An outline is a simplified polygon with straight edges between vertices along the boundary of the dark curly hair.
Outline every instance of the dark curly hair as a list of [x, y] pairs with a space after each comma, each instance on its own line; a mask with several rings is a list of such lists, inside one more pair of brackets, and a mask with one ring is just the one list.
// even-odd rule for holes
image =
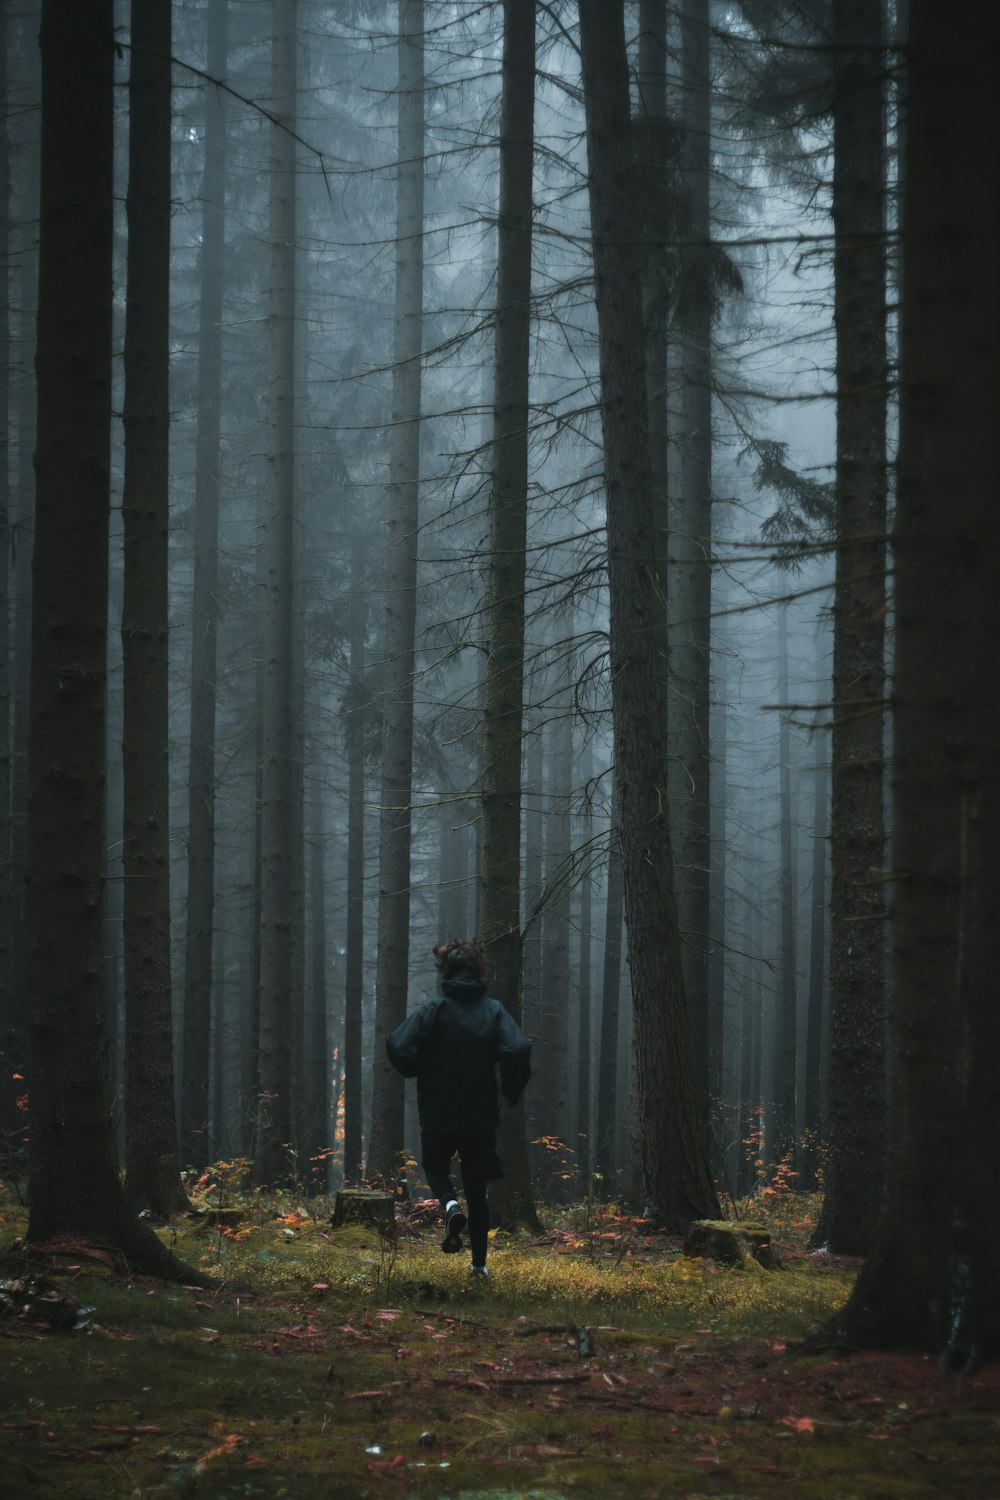
[[442, 979], [450, 979], [459, 974], [466, 973], [477, 979], [485, 979], [487, 971], [487, 964], [484, 946], [477, 937], [472, 939], [456, 939], [435, 946], [433, 951], [437, 968]]

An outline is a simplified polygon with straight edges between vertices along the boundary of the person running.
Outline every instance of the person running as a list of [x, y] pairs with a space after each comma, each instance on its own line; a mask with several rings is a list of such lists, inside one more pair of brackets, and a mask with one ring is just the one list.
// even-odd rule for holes
[[[500, 1119], [497, 1085], [497, 1067], [501, 1094], [511, 1106], [519, 1100], [530, 1077], [531, 1042], [500, 1002], [487, 995], [485, 950], [478, 939], [454, 940], [433, 949], [442, 992], [406, 1018], [386, 1041], [390, 1063], [405, 1077], [416, 1077], [423, 1172], [444, 1213], [445, 1233], [441, 1248], [446, 1254], [462, 1251], [462, 1233], [468, 1227], [474, 1275], [485, 1278], [489, 1222], [487, 1183], [504, 1175], [496, 1146], [496, 1130]], [[458, 1154], [468, 1218], [457, 1201], [451, 1181], [451, 1161]]]

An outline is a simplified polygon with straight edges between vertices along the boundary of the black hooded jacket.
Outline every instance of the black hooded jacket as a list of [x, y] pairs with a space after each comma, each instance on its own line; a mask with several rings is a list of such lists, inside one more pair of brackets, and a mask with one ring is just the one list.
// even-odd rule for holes
[[499, 1122], [496, 1069], [499, 1064], [501, 1092], [513, 1103], [521, 1096], [530, 1076], [531, 1042], [499, 1001], [487, 996], [485, 982], [463, 972], [441, 983], [441, 993], [412, 1014], [386, 1039], [389, 1061], [405, 1077], [416, 1077], [420, 1126], [425, 1133], [493, 1133]]

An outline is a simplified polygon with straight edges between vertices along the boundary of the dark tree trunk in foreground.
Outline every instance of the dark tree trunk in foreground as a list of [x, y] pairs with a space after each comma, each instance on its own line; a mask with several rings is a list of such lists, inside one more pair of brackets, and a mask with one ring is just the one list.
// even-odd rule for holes
[[630, 233], [633, 170], [630, 143], [628, 76], [622, 7], [603, 0], [580, 0], [580, 16], [602, 391], [610, 598], [610, 644], [615, 762], [618, 777], [624, 898], [633, 997], [638, 1129], [648, 1212], [671, 1230], [683, 1230], [692, 1218], [719, 1216], [719, 1205], [705, 1160], [691, 1074], [689, 1029], [682, 974], [665, 777], [662, 686], [654, 626], [659, 608], [646, 429], [641, 286], [634, 238]]
[[129, 95], [128, 265], [124, 356], [125, 372], [124, 419], [125, 453], [122, 506], [124, 541], [123, 600], [121, 627], [123, 658], [123, 804], [126, 1194], [130, 1207], [168, 1217], [190, 1205], [180, 1182], [175, 1115], [170, 956], [168, 704], [168, 525], [171, 17], [170, 0], [132, 0]]
[[[524, 593], [527, 510], [533, 145], [534, 139], [535, 0], [505, 0], [504, 17], [493, 448], [488, 595], [488, 651], [486, 667], [482, 785], [481, 904], [480, 935], [488, 946], [491, 991], [520, 1023], [522, 1019], [521, 971], [522, 967], [520, 835], [524, 659]], [[507, 1228], [538, 1223], [529, 1179], [523, 1103], [503, 1114], [498, 1144], [506, 1176], [490, 1190], [494, 1216]]]
[[404, 1079], [390, 1066], [385, 1049], [386, 1038], [405, 1019], [409, 981], [409, 954], [417, 558], [418, 549], [423, 318], [424, 124], [423, 0], [399, 0], [395, 299], [387, 566], [382, 675], [383, 727], [379, 849], [379, 884], [372, 1126], [367, 1165], [367, 1179], [392, 1183], [404, 1160]]
[[12, 938], [14, 908], [12, 884], [13, 818], [11, 657], [10, 653], [11, 555], [10, 505], [11, 485], [9, 434], [11, 427], [10, 376], [12, 320], [9, 265], [12, 249], [10, 213], [10, 144], [7, 127], [7, 17], [0, 17], [0, 154], [0, 366], [0, 1171], [11, 1171], [13, 1146], [19, 1123], [17, 1102], [23, 1045], [23, 1016], [18, 1016], [14, 998], [14, 972]]
[[113, 15], [110, 0], [46, 0], [42, 16], [42, 181], [37, 359], [38, 391], [37, 481], [29, 750], [29, 962], [31, 1134], [28, 1240], [38, 1243], [66, 1233], [111, 1244], [134, 1268], [169, 1277], [204, 1281], [169, 1254], [148, 1227], [128, 1213], [114, 1155], [107, 1091], [102, 1021], [105, 954], [102, 900], [105, 855], [104, 814], [111, 344]]
[[1000, 1355], [1000, 1174], [996, 1145], [1000, 1129], [1000, 1008], [996, 1003], [996, 943], [1000, 922], [1000, 775], [1000, 698], [983, 680], [1000, 654], [1000, 592], [995, 585], [1000, 526], [995, 490], [996, 347], [1000, 338], [1000, 281], [989, 272], [995, 247], [991, 216], [982, 210], [981, 185], [994, 170], [994, 61], [1000, 46], [1000, 10], [978, 11], [975, 47], [960, 27], [944, 26], [934, 0], [911, 0], [902, 291], [900, 480], [895, 536], [896, 634], [894, 769], [892, 1120], [884, 1206], [874, 1247], [846, 1307], [827, 1331], [855, 1346], [911, 1345], [940, 1351], [949, 1367], [959, 1370]]
[[884, 53], [882, 45], [882, 0], [835, 0], [833, 11], [835, 61], [833, 211], [835, 235], [834, 309], [837, 344], [837, 535], [834, 637], [831, 814], [831, 911], [830, 1146], [825, 1203], [813, 1240], [837, 1253], [864, 1254], [870, 1250], [884, 1190], [885, 1149], [884, 840], [883, 816], [885, 671], [884, 666], [887, 370], [885, 321], [884, 170]]

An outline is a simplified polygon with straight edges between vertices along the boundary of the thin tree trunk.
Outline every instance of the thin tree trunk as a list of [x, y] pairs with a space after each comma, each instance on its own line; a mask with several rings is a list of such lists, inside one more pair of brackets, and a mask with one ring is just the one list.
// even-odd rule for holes
[[214, 940], [213, 1004], [211, 1037], [212, 1085], [211, 1136], [215, 1152], [222, 1158], [228, 1155], [227, 1107], [230, 1097], [230, 1082], [228, 1032], [231, 1023], [228, 1014], [229, 987], [227, 981], [227, 937], [225, 927], [220, 925]]
[[546, 1184], [546, 1198], [565, 1198], [566, 1180], [552, 1172], [565, 1173], [563, 1145], [571, 1145], [570, 1074], [570, 917], [571, 865], [570, 774], [572, 766], [572, 712], [566, 691], [559, 691], [550, 700], [557, 721], [549, 727], [545, 796], [544, 869], [545, 888], [539, 996], [536, 1010], [538, 1033], [534, 1057], [537, 1061], [536, 1091], [544, 1103], [544, 1135], [561, 1143], [559, 1151], [541, 1164], [541, 1180]]
[[313, 796], [310, 877], [311, 942], [309, 946], [310, 982], [306, 1009], [301, 1090], [304, 1103], [303, 1116], [302, 1175], [309, 1193], [326, 1192], [328, 1176], [330, 1060], [331, 1051], [327, 1010], [326, 871], [325, 859], [326, 845], [322, 784], [317, 776]]
[[592, 1124], [591, 1100], [592, 1086], [592, 945], [593, 889], [592, 842], [593, 816], [591, 803], [593, 752], [592, 741], [588, 735], [581, 747], [577, 775], [584, 792], [584, 805], [578, 821], [579, 843], [583, 851], [583, 862], [578, 882], [579, 904], [579, 951], [576, 975], [577, 1016], [576, 1128], [574, 1144], [582, 1190], [590, 1193], [592, 1150], [591, 1140]]
[[653, 624], [659, 609], [646, 428], [641, 289], [635, 250], [630, 233], [633, 173], [623, 11], [600, 0], [580, 0], [580, 18], [602, 388], [610, 600], [610, 657], [615, 758], [619, 778], [624, 895], [633, 997], [637, 1108], [645, 1193], [650, 1213], [671, 1229], [682, 1229], [693, 1218], [718, 1215], [719, 1205], [704, 1159], [690, 1065], [690, 1036], [682, 973], [665, 775], [663, 692]]
[[622, 969], [623, 902], [621, 862], [619, 844], [616, 778], [612, 768], [609, 802], [611, 817], [609, 835], [601, 996], [601, 1013], [597, 1089], [597, 1113], [594, 1164], [593, 1169], [597, 1195], [606, 1200], [613, 1196], [612, 1188], [617, 1168], [619, 1127], [622, 1112], [618, 1084]]
[[683, 0], [681, 7], [681, 113], [683, 124], [682, 173], [687, 211], [686, 290], [678, 310], [681, 382], [679, 490], [670, 511], [669, 541], [671, 562], [668, 601], [670, 628], [670, 693], [667, 712], [670, 730], [671, 798], [674, 820], [680, 922], [684, 937], [682, 957], [692, 1036], [692, 1058], [698, 1113], [707, 1130], [714, 1059], [710, 1059], [708, 974], [711, 841], [709, 727], [710, 681], [712, 491], [712, 305], [709, 287], [711, 132], [709, 0]]
[[421, 411], [421, 354], [423, 338], [424, 117], [423, 0], [399, 0], [395, 310], [393, 352], [393, 431], [390, 458], [386, 608], [383, 645], [383, 731], [380, 809], [379, 886], [372, 1127], [367, 1164], [368, 1179], [394, 1182], [404, 1159], [404, 1081], [388, 1061], [384, 1043], [406, 1015], [409, 961], [414, 696]]
[[779, 798], [778, 818], [779, 876], [779, 916], [780, 948], [775, 1002], [772, 1061], [772, 1106], [768, 1145], [768, 1157], [772, 1168], [795, 1151], [796, 1086], [797, 1076], [797, 986], [796, 901], [797, 887], [792, 823], [794, 815], [792, 797], [789, 724], [785, 706], [789, 701], [786, 605], [779, 606], [777, 647], [779, 720], [778, 733]]
[[727, 917], [727, 847], [726, 843], [728, 706], [725, 698], [726, 680], [723, 672], [717, 685], [716, 700], [711, 718], [713, 730], [711, 746], [713, 759], [711, 789], [709, 896], [707, 978], [707, 1048], [710, 1115], [713, 1119], [725, 1092], [726, 1033], [725, 1014]]
[[175, 1108], [170, 955], [168, 701], [168, 513], [171, 40], [171, 0], [133, 0], [129, 93], [128, 266], [125, 324], [124, 469], [122, 504], [124, 559], [121, 629], [123, 656], [123, 854], [124, 884], [126, 1197], [130, 1207], [167, 1217], [189, 1205], [179, 1175]]
[[272, 125], [269, 225], [270, 246], [266, 426], [267, 468], [263, 546], [264, 590], [264, 641], [262, 731], [260, 972], [259, 1044], [254, 1181], [261, 1186], [289, 1180], [293, 1176], [292, 1023], [296, 963], [293, 891], [301, 888], [301, 845], [295, 848], [296, 805], [301, 803], [301, 761], [296, 762], [295, 571], [296, 548], [294, 435], [296, 168], [295, 151], [297, 0], [273, 0], [272, 108], [278, 124]]
[[818, 1150], [823, 1134], [822, 1089], [823, 1044], [827, 975], [826, 960], [828, 812], [828, 791], [829, 779], [825, 753], [826, 737], [816, 733], [814, 766], [811, 891], [810, 904], [810, 944], [804, 1080], [804, 1149], [799, 1187], [810, 1192], [816, 1185], [816, 1174], [819, 1163]]
[[[488, 946], [492, 991], [519, 1023], [522, 1018], [521, 975], [522, 960], [520, 854], [529, 401], [529, 378], [535, 58], [535, 0], [505, 0], [502, 82], [492, 483], [490, 509], [487, 654], [483, 736], [480, 934]], [[498, 1142], [506, 1174], [491, 1192], [494, 1216], [507, 1228], [538, 1223], [530, 1185], [522, 1103], [504, 1112]]]
[[[220, 93], [209, 84], [206, 91], [205, 148], [201, 195], [201, 238], [198, 377], [198, 423], [195, 465], [195, 532], [190, 679], [191, 710], [188, 776], [188, 825], [181, 1137], [182, 1160], [203, 1167], [209, 1159], [208, 1115], [209, 1036], [212, 1001], [212, 948], [214, 923], [217, 631], [222, 330], [225, 223], [225, 116]], [[226, 68], [228, 7], [224, 0], [209, 0], [207, 72], [221, 78]]]
[[837, 344], [837, 536], [834, 638], [831, 816], [831, 999], [830, 1156], [824, 1205], [814, 1239], [839, 1253], [867, 1253], [883, 1198], [886, 1107], [884, 957], [884, 663], [887, 385], [884, 220], [884, 60], [881, 0], [836, 0], [833, 9], [835, 60], [833, 217], [835, 234], [834, 309]]
[[342, 1065], [344, 1077], [344, 1150], [343, 1171], [345, 1186], [359, 1185], [363, 1170], [362, 1048], [364, 982], [364, 905], [365, 715], [368, 709], [364, 686], [367, 612], [363, 580], [363, 553], [361, 541], [354, 540], [351, 575], [355, 582], [350, 602], [348, 691], [344, 708], [345, 737], [348, 777], [346, 873], [347, 878], [345, 951], [344, 1022]]

